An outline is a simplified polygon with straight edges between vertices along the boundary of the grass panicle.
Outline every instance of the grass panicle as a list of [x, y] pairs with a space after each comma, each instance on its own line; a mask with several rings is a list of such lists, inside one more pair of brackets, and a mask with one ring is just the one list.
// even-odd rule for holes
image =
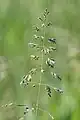
[[[30, 112], [28, 111], [34, 112], [36, 119], [37, 120], [38, 120], [38, 111], [41, 111], [47, 113], [48, 115], [51, 119], [51, 120], [55, 119], [53, 115], [48, 111], [40, 107], [39, 103], [41, 87], [42, 86], [44, 87], [46, 92], [48, 96], [49, 97], [51, 98], [52, 97], [52, 93], [53, 91], [58, 92], [59, 92], [61, 95], [64, 91], [60, 89], [46, 83], [43, 83], [44, 76], [46, 75], [46, 70], [44, 66], [46, 66], [49, 70], [50, 68], [50, 76], [54, 79], [58, 79], [60, 82], [62, 79], [60, 75], [59, 75], [55, 72], [53, 72], [54, 67], [55, 69], [56, 62], [55, 58], [52, 57], [54, 56], [51, 56], [53, 52], [56, 52], [56, 44], [57, 40], [51, 36], [47, 39], [46, 38], [46, 29], [48, 29], [51, 25], [52, 27], [52, 25], [51, 21], [47, 21], [48, 17], [49, 13], [50, 14], [48, 10], [46, 9], [38, 19], [40, 22], [40, 28], [39, 26], [35, 26], [35, 34], [33, 36], [33, 40], [28, 43], [28, 45], [31, 49], [35, 49], [35, 51], [37, 51], [37, 55], [35, 54], [36, 52], [35, 52], [32, 54], [30, 56], [31, 61], [39, 61], [39, 65], [35, 65], [35, 67], [30, 69], [27, 74], [22, 77], [20, 84], [20, 87], [21, 85], [23, 89], [24, 87], [24, 89], [30, 85], [33, 89], [37, 86], [38, 90], [37, 88], [38, 93], [37, 91], [37, 97], [36, 102], [34, 107], [33, 105], [31, 109], [27, 104], [21, 104], [11, 103], [4, 105], [1, 106], [1, 108], [14, 106], [15, 107], [24, 107], [24, 113], [23, 111], [24, 116], [22, 116], [19, 120], [27, 119], [24, 117]], [[38, 82], [34, 82], [33, 80], [33, 76], [36, 76], [37, 73], [39, 73], [39, 80]], [[48, 45], [45, 44], [45, 42], [46, 40]], [[32, 62], [33, 64], [35, 63], [33, 62]]]

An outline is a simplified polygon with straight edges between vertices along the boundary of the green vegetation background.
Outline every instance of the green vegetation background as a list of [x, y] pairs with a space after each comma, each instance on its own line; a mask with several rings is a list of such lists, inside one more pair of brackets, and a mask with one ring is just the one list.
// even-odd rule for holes
[[[22, 103], [26, 103], [30, 105], [29, 106], [36, 102], [37, 93], [37, 89], [35, 90], [31, 87], [23, 89], [20, 86], [21, 77], [28, 72], [32, 66], [32, 62], [30, 61], [29, 56], [32, 52], [28, 47], [28, 43], [32, 38], [33, 33], [34, 35], [33, 26], [33, 25], [38, 24], [38, 20], [37, 19], [44, 10], [47, 7], [50, 12], [49, 20], [51, 20], [53, 24], [51, 28], [47, 31], [47, 36], [56, 37], [57, 41], [57, 45], [58, 49], [56, 55], [55, 54], [56, 60], [56, 68], [57, 72], [61, 75], [63, 79], [61, 83], [57, 81], [53, 81], [51, 77], [51, 76], [46, 75], [44, 79], [45, 79], [46, 83], [50, 83], [54, 86], [61, 87], [64, 89], [64, 95], [60, 96], [59, 94], [53, 92], [53, 96], [50, 100], [42, 87], [41, 91], [42, 91], [40, 95], [41, 99], [40, 100], [40, 104], [52, 114], [55, 118], [55, 120], [79, 120], [80, 118], [80, 64], [80, 0], [0, 0], [0, 106], [4, 104], [12, 102], [18, 104]], [[23, 108], [18, 108], [12, 107], [14, 108], [0, 108], [0, 120], [19, 120], [19, 118], [23, 116]], [[38, 116], [39, 116], [38, 120], [50, 120], [50, 119], [47, 114], [41, 112], [40, 111]], [[34, 114], [30, 113], [28, 117], [29, 120], [35, 120]], [[38, 80], [38, 76], [36, 76], [36, 81]]]

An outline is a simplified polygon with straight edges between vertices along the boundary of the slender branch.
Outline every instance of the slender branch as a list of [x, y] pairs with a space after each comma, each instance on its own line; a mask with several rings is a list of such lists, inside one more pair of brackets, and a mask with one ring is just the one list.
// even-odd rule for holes
[[38, 108], [39, 110], [45, 112], [49, 115], [52, 120], [54, 120], [54, 118], [48, 111], [41, 109], [43, 108]]
[[40, 83], [32, 82], [28, 82], [28, 84], [33, 84], [33, 88], [35, 85], [46, 86], [48, 86], [54, 90], [54, 91], [63, 93], [64, 91], [63, 90], [52, 86], [48, 84]]

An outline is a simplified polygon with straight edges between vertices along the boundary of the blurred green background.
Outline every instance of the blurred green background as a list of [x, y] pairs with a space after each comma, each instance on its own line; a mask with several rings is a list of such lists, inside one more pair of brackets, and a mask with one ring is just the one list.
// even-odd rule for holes
[[[38, 26], [39, 22], [37, 18], [42, 14], [46, 7], [47, 8], [49, 9], [50, 15], [48, 19], [48, 20], [52, 21], [52, 27], [47, 30], [47, 37], [56, 37], [57, 41], [57, 53], [52, 56], [56, 58], [56, 70], [62, 77], [62, 82], [56, 81], [52, 79], [50, 75], [46, 74], [45, 76], [44, 74], [43, 83], [45, 80], [45, 83], [50, 84], [56, 87], [63, 88], [64, 90], [64, 94], [62, 95], [57, 94], [59, 93], [52, 92], [53, 95], [50, 99], [42, 86], [40, 94], [40, 100], [39, 102], [40, 106], [47, 110], [54, 116], [55, 120], [79, 120], [80, 118], [80, 84], [80, 0], [0, 0], [0, 106], [4, 105], [11, 102], [18, 104], [22, 104], [27, 103], [30, 107], [34, 104], [36, 103], [37, 95], [37, 90], [39, 89], [35, 88], [35, 89], [30, 86], [27, 88], [21, 88], [20, 85], [21, 77], [28, 72], [31, 68], [35, 66], [35, 65], [32, 61], [31, 62], [29, 57], [31, 53], [32, 55], [33, 50], [28, 49], [28, 42], [32, 40], [32, 37], [34, 34], [33, 26], [37, 24]], [[0, 107], [0, 120], [19, 120], [23, 115], [24, 108], [15, 107], [13, 106], [14, 107], [10, 107], [4, 108]], [[37, 120], [51, 120], [51, 119], [46, 113], [40, 112], [39, 111]], [[29, 113], [26, 119], [31, 120], [35, 120], [35, 113]], [[40, 79], [39, 78], [37, 74], [34, 78], [36, 82]], [[46, 71], [50, 71], [47, 68]], [[35, 50], [34, 53], [35, 55]]]

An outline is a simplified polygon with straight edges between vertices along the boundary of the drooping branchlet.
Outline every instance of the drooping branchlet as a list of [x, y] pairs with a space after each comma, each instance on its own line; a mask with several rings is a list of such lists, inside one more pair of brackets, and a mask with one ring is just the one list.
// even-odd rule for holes
[[47, 26], [51, 26], [52, 24], [50, 21], [47, 25]]
[[39, 56], [31, 55], [31, 59], [34, 60], [32, 59], [37, 60], [39, 59]]
[[43, 22], [43, 20], [40, 16], [38, 19]]
[[36, 48], [38, 45], [34, 43], [29, 42], [31, 43], [27, 44], [32, 48]]
[[49, 86], [45, 86], [47, 87], [45, 88], [47, 92], [49, 97], [51, 97], [51, 88]]
[[23, 85], [24, 87], [28, 85], [32, 80], [32, 76], [36, 73], [37, 69], [36, 68], [32, 68], [28, 73], [28, 74], [23, 76], [22, 79], [20, 83], [20, 85]]
[[56, 45], [56, 39], [54, 38], [50, 38], [49, 37], [48, 42], [55, 43]]
[[62, 78], [60, 77], [61, 76], [55, 73], [51, 72], [51, 75], [55, 78], [59, 79], [61, 82]]
[[65, 92], [63, 90], [58, 88], [54, 88], [55, 91], [61, 93]]
[[35, 31], [36, 29], [36, 32], [40, 31], [39, 27], [36, 26]]
[[52, 58], [50, 59], [49, 57], [48, 60], [46, 62], [47, 65], [53, 68], [54, 68], [55, 62], [56, 61]]

